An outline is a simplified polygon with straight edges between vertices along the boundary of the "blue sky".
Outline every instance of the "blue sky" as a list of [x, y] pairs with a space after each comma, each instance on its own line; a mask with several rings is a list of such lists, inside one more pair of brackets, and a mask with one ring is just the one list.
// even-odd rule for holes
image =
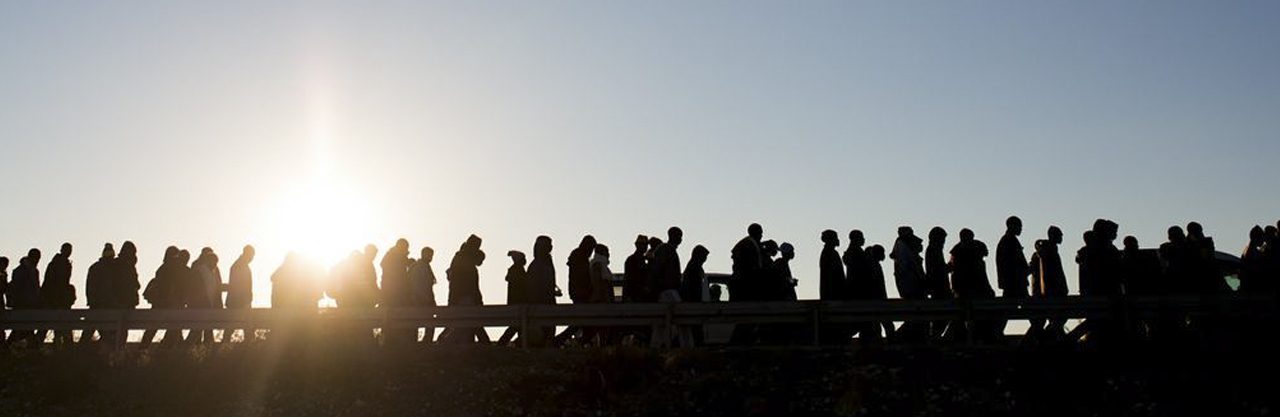
[[890, 245], [897, 226], [972, 228], [993, 246], [1009, 213], [1024, 217], [1026, 247], [1051, 223], [1064, 227], [1072, 252], [1093, 218], [1110, 217], [1149, 247], [1162, 242], [1166, 226], [1200, 219], [1224, 251], [1239, 252], [1250, 226], [1280, 219], [1275, 163], [1280, 156], [1280, 6], [1273, 2], [454, 2], [0, 2], [0, 205], [0, 253], [15, 260], [33, 245], [51, 254], [62, 240], [76, 244], [77, 285], [103, 243], [133, 239], [143, 253], [139, 274], [149, 280], [165, 246], [215, 247], [228, 267], [243, 243], [259, 245], [258, 278], [263, 282], [292, 245], [329, 258], [372, 242], [385, 249], [398, 237], [435, 247], [439, 272], [468, 233], [483, 235], [489, 258], [481, 272], [489, 300], [502, 300], [506, 250], [528, 250], [538, 233], [555, 237], [560, 260], [585, 232], [614, 248], [616, 270], [636, 233], [660, 233], [673, 223], [686, 229], [685, 258], [694, 243], [710, 247], [709, 270], [728, 270], [728, 250], [753, 220], [764, 224], [767, 238], [795, 243], [801, 297], [815, 297], [820, 230], [863, 228], [871, 241]]

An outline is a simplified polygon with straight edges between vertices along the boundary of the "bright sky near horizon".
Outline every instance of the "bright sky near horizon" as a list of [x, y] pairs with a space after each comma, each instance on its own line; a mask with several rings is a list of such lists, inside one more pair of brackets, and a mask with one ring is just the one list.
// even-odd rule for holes
[[1225, 252], [1240, 252], [1250, 226], [1280, 220], [1276, 178], [1280, 144], [1280, 2], [962, 2], [555, 1], [541, 2], [45, 2], [0, 0], [0, 253], [16, 262], [32, 246], [46, 252], [41, 268], [63, 240], [76, 245], [74, 279], [83, 306], [83, 276], [105, 242], [135, 241], [141, 250], [140, 277], [150, 280], [165, 246], [214, 247], [226, 269], [247, 242], [259, 247], [257, 305], [269, 301], [268, 277], [290, 247], [333, 260], [370, 242], [387, 249], [398, 237], [437, 249], [436, 268], [441, 277], [453, 253], [468, 234], [482, 235], [488, 258], [480, 274], [487, 301], [503, 302], [507, 249], [530, 251], [535, 235], [552, 235], [563, 288], [565, 256], [586, 232], [612, 247], [618, 272], [635, 236], [681, 225], [686, 232], [682, 260], [696, 243], [711, 249], [710, 271], [728, 271], [728, 250], [753, 220], [764, 224], [766, 238], [795, 243], [801, 298], [816, 298], [820, 230], [862, 228], [872, 243], [891, 245], [897, 225], [913, 225], [921, 236], [931, 227], [971, 228], [994, 249], [1008, 214], [1023, 216], [1027, 248], [1053, 223], [1067, 232], [1066, 258], [1081, 244], [1080, 233], [1099, 217], [1110, 217], [1149, 248], [1163, 241], [1165, 227], [1199, 219]]

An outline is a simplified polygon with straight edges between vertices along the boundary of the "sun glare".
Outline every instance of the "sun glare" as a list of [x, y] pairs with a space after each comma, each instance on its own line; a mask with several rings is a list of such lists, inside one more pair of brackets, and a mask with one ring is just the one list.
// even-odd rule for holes
[[358, 204], [362, 199], [331, 183], [316, 183], [284, 196], [281, 201], [271, 206], [263, 244], [271, 244], [284, 251], [293, 251], [326, 265], [331, 265], [353, 250], [359, 249], [368, 241], [372, 218], [368, 208]]

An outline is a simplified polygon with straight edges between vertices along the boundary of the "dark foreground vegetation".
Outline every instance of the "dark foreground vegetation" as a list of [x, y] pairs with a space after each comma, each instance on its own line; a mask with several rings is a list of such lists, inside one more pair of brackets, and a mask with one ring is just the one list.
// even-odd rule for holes
[[261, 342], [236, 345], [111, 350], [92, 346], [57, 349], [5, 349], [0, 354], [0, 415], [7, 416], [544, 416], [761, 415], [961, 415], [988, 416], [1011, 415], [1066, 416], [1267, 415], [1275, 413], [1278, 361], [1263, 348], [1254, 352], [1152, 351], [1135, 347], [1127, 352], [1002, 348], [906, 347], [814, 350], [797, 348], [713, 349], [663, 351], [623, 347], [595, 349], [527, 350], [492, 347], [391, 348], [310, 343], [289, 344]]

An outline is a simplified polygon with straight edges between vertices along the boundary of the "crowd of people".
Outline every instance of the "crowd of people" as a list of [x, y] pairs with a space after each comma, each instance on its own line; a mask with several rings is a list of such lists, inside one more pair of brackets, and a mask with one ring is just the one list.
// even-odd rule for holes
[[[902, 226], [892, 246], [868, 245], [862, 231], [852, 230], [842, 254], [840, 234], [833, 230], [822, 231], [818, 283], [820, 300], [883, 300], [888, 298], [884, 261], [892, 260], [893, 282], [903, 300], [997, 298], [987, 274], [988, 247], [968, 229], [959, 230], [958, 241], [947, 250], [948, 232], [936, 226], [922, 240], [911, 227]], [[1085, 245], [1077, 251], [1079, 294], [1106, 296], [1134, 295], [1221, 294], [1231, 292], [1217, 261], [1214, 242], [1197, 222], [1168, 228], [1168, 239], [1155, 250], [1141, 248], [1135, 236], [1126, 236], [1118, 249], [1119, 225], [1101, 218], [1083, 236]], [[204, 247], [193, 260], [189, 251], [171, 246], [145, 288], [140, 285], [135, 244], [125, 241], [117, 252], [111, 243], [104, 245], [100, 258], [89, 267], [84, 292], [89, 309], [136, 309], [140, 294], [155, 309], [249, 309], [253, 303], [253, 246], [245, 246], [223, 281], [217, 253]], [[433, 248], [422, 247], [414, 259], [408, 240], [400, 239], [377, 262], [378, 249], [370, 244], [327, 270], [291, 252], [271, 276], [273, 308], [310, 308], [327, 295], [341, 309], [436, 307]], [[686, 264], [679, 260], [684, 231], [672, 226], [663, 237], [639, 235], [624, 262], [620, 296], [615, 295], [615, 275], [610, 266], [610, 249], [588, 234], [566, 257], [568, 295], [573, 304], [710, 302], [721, 300], [720, 287], [709, 282], [704, 266], [711, 252], [701, 244], [694, 247]], [[1012, 299], [1064, 297], [1070, 293], [1060, 250], [1065, 235], [1057, 226], [1049, 226], [1044, 237], [1035, 240], [1029, 258], [1021, 240], [1023, 225], [1019, 217], [1009, 217], [995, 252], [996, 285], [1002, 297]], [[731, 250], [732, 270], [727, 282], [728, 301], [795, 301], [798, 280], [791, 273], [794, 245], [765, 239], [762, 226], [754, 223]], [[70, 309], [78, 297], [71, 282], [73, 245], [63, 244], [47, 265], [41, 282], [41, 250], [31, 249], [9, 276], [9, 258], [0, 257], [0, 293], [5, 307], [13, 309]], [[954, 323], [942, 321], [829, 326], [820, 333], [823, 343], [840, 344], [857, 337], [863, 340], [890, 339], [915, 342], [963, 338], [993, 341], [1003, 334], [1007, 322]], [[507, 304], [555, 304], [560, 296], [551, 237], [537, 236], [530, 259], [518, 249], [506, 252], [511, 263], [506, 274]], [[1254, 226], [1241, 257], [1238, 290], [1242, 293], [1275, 294], [1280, 276], [1280, 221], [1274, 226]], [[571, 326], [556, 336], [551, 328], [535, 328], [526, 336], [513, 326], [496, 341], [563, 345], [571, 340], [586, 344], [616, 343], [623, 338], [669, 337], [683, 346], [702, 343], [702, 330], [683, 328], [664, 337], [635, 329], [580, 328]], [[481, 237], [472, 235], [462, 243], [445, 270], [448, 306], [484, 305], [478, 268], [485, 260]], [[1154, 338], [1186, 329], [1187, 320], [1158, 320], [1127, 330], [1104, 320], [1095, 320], [1087, 330], [1100, 341], [1126, 331]], [[786, 326], [734, 326], [731, 344], [786, 343], [803, 338], [802, 330]], [[1027, 336], [1042, 340], [1064, 339], [1066, 320], [1032, 320]], [[445, 329], [434, 343], [490, 342], [488, 334], [479, 328]], [[417, 329], [383, 329], [384, 340], [433, 342], [434, 328], [417, 335]], [[184, 337], [180, 331], [166, 331], [163, 342], [209, 342], [216, 337], [212, 329], [193, 329]], [[46, 341], [49, 332], [14, 329], [6, 341]], [[107, 340], [119, 337], [110, 330], [82, 334], [81, 340]], [[53, 332], [54, 342], [72, 343], [70, 331]], [[147, 331], [142, 342], [152, 342], [156, 331]], [[222, 339], [229, 339], [235, 331], [223, 330]]]

